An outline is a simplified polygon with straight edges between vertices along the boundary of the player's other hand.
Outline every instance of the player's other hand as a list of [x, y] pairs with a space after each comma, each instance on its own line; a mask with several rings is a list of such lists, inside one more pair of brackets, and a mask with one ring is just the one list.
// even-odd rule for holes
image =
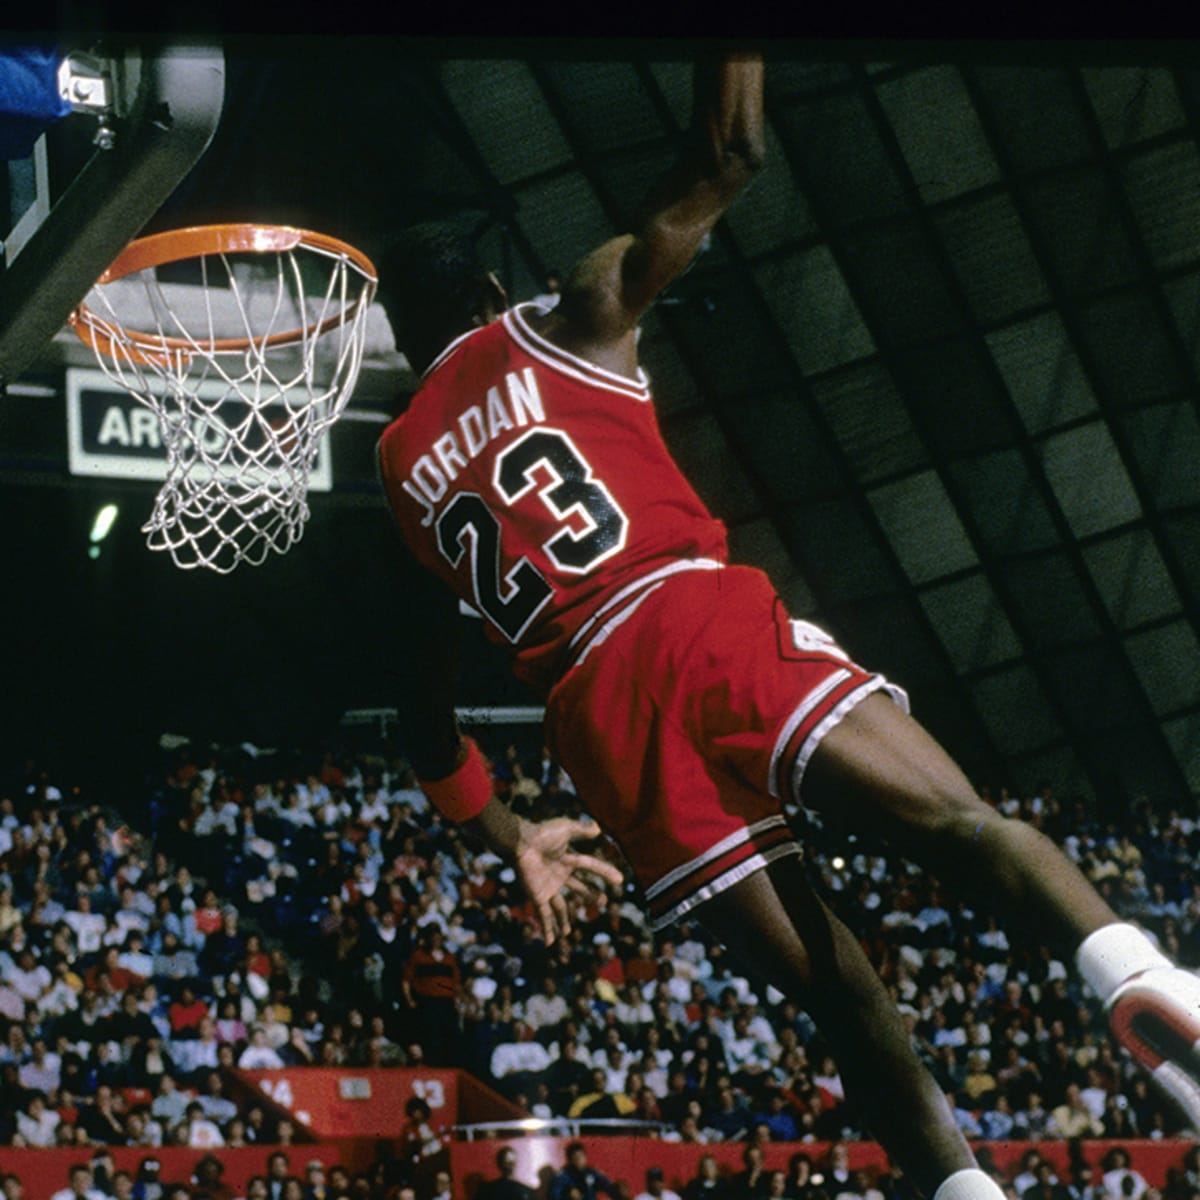
[[590, 903], [598, 902], [605, 894], [604, 883], [617, 887], [623, 885], [623, 875], [619, 868], [602, 858], [575, 848], [575, 843], [594, 842], [600, 835], [599, 826], [590, 821], [556, 818], [543, 822], [523, 822], [515, 856], [515, 866], [519, 879], [533, 903], [546, 945], [551, 945], [568, 934], [571, 927], [568, 894]]

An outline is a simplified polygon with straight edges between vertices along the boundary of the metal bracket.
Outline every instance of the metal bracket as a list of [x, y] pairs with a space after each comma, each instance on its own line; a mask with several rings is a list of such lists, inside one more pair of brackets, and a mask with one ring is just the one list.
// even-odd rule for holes
[[77, 112], [88, 112], [98, 114], [111, 109], [113, 92], [110, 63], [90, 55], [81, 53], [74, 53], [65, 57], [60, 65], [57, 78], [59, 94]]
[[114, 91], [110, 63], [85, 53], [71, 53], [60, 64], [57, 77], [59, 93], [63, 100], [70, 104], [74, 112], [92, 114], [98, 117], [99, 123], [93, 142], [100, 150], [110, 150], [115, 146], [116, 132], [114, 125]]

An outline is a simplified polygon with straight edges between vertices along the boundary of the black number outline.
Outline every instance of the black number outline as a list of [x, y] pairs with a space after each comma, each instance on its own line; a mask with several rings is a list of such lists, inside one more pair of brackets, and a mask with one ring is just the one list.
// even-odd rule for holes
[[[554, 595], [553, 586], [526, 556], [522, 556], [503, 577], [508, 589], [507, 596], [501, 594], [500, 565], [501, 524], [483, 498], [473, 490], [459, 493], [436, 519], [438, 549], [454, 568], [458, 569], [465, 553], [470, 555], [469, 573], [476, 605], [514, 645]], [[481, 562], [486, 555], [493, 569], [486, 588], [481, 586]]]
[[[552, 427], [539, 427], [526, 432], [498, 455], [493, 468], [493, 486], [510, 506], [537, 487], [534, 471], [543, 466], [552, 481], [538, 489], [538, 497], [563, 527], [541, 546], [558, 569], [567, 574], [584, 575], [625, 548], [630, 522], [606, 485], [596, 477], [589, 462], [566, 432]], [[584, 529], [578, 533], [571, 523], [572, 517], [582, 521]], [[534, 458], [518, 453], [533, 446]], [[554, 496], [570, 501], [560, 507]]]

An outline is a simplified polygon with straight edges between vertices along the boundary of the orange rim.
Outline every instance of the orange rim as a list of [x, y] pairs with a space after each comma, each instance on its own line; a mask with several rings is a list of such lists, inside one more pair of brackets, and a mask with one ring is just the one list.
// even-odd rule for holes
[[[229, 253], [282, 253], [302, 246], [348, 259], [373, 283], [378, 282], [375, 266], [367, 256], [348, 243], [334, 237], [294, 227], [243, 223], [189, 227], [148, 236], [131, 242], [96, 282], [103, 285], [147, 269], [196, 257]], [[164, 365], [174, 352], [188, 359], [197, 352], [197, 341], [177, 337], [161, 336], [122, 328], [123, 342], [104, 332], [102, 327], [111, 323], [100, 320], [84, 301], [68, 318], [77, 336], [94, 350], [114, 358], [125, 356], [146, 365]], [[344, 312], [311, 326], [282, 331], [260, 340], [250, 337], [218, 339], [203, 344], [205, 353], [237, 353], [257, 344], [266, 348], [290, 344], [307, 337], [317, 337], [345, 322]]]

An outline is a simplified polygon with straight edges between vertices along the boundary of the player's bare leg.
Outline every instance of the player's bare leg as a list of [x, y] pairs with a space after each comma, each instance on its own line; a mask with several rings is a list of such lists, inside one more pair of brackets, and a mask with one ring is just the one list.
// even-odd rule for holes
[[916, 1057], [901, 1018], [878, 976], [852, 932], [832, 914], [808, 884], [794, 856], [759, 871], [703, 904], [697, 914], [707, 928], [728, 946], [733, 947], [781, 991], [804, 1006], [833, 1045], [842, 1078], [880, 1143], [930, 1197], [954, 1173], [975, 1168], [975, 1161], [937, 1083]]
[[959, 767], [917, 722], [881, 693], [867, 697], [824, 737], [809, 762], [802, 785], [804, 804], [852, 830], [868, 830], [885, 836], [896, 849], [945, 881], [1017, 917], [1030, 920], [1055, 951], [1069, 960], [1083, 939], [1098, 928], [1119, 920], [1081, 873], [1044, 834], [1026, 822], [1007, 819], [980, 799]]
[[864, 700], [824, 737], [808, 765], [803, 784], [804, 804], [851, 828], [880, 832], [901, 852], [965, 894], [991, 904], [1034, 929], [1051, 948], [1077, 966], [1107, 1006], [1112, 1026], [1120, 1041], [1182, 1107], [1194, 1128], [1200, 1128], [1200, 979], [1174, 968], [1138, 930], [1124, 924], [1048, 837], [1026, 822], [1004, 818], [979, 798], [960, 769], [921, 726], [881, 693]]

